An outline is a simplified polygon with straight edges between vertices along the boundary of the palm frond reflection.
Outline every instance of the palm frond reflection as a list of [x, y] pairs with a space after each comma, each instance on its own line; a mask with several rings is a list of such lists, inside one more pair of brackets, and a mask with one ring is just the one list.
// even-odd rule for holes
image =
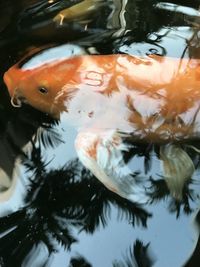
[[[168, 210], [173, 213], [176, 213], [178, 218], [182, 209], [185, 214], [190, 214], [192, 211], [192, 203], [196, 201], [198, 195], [194, 188], [195, 183], [198, 183], [200, 153], [199, 152], [199, 145], [195, 140], [193, 141], [181, 144], [152, 144], [131, 142], [131, 138], [124, 140], [130, 144], [131, 144], [130, 149], [124, 155], [125, 163], [133, 162], [131, 163], [137, 162], [136, 159], [140, 162], [142, 167], [139, 169], [143, 170], [143, 176], [146, 176], [149, 183], [146, 190], [148, 196], [151, 204], [157, 202], [164, 200], [168, 203]], [[142, 174], [139, 175], [141, 178]]]
[[83, 257], [79, 255], [77, 256], [72, 258], [68, 267], [81, 267], [79, 266], [84, 267], [92, 267], [92, 265]]
[[149, 249], [149, 247], [150, 243], [149, 243], [146, 245], [142, 244], [144, 243], [139, 240], [136, 240], [132, 247], [129, 248], [129, 250], [123, 260], [115, 260], [113, 263], [113, 267], [149, 267], [153, 266], [156, 260], [155, 258]]
[[109, 191], [95, 179], [92, 177], [91, 173], [84, 169], [78, 160], [73, 160], [61, 169], [46, 171], [46, 164], [42, 158], [40, 147], [33, 146], [32, 153], [23, 161], [27, 169], [27, 174], [31, 173], [29, 186], [27, 194], [24, 200], [26, 204], [23, 208], [0, 219], [0, 254], [6, 262], [7, 266], [12, 266], [12, 260], [8, 255], [8, 251], [12, 251], [12, 257], [16, 259], [16, 266], [21, 266], [22, 261], [28, 254], [34, 245], [36, 246], [42, 242], [48, 249], [49, 253], [56, 251], [56, 244], [59, 244], [69, 250], [71, 246], [77, 239], [72, 230], [84, 231], [92, 234], [100, 227], [106, 227], [109, 221], [111, 206], [114, 205], [119, 209], [119, 219], [123, 218], [129, 221], [134, 226], [136, 222], [146, 228], [147, 221], [151, 214], [141, 207], [134, 204]]
[[162, 179], [155, 180], [151, 178], [151, 186], [149, 192], [151, 199], [152, 203], [155, 202], [160, 201], [163, 199], [167, 200], [168, 198], [168, 210], [172, 213], [176, 213], [177, 219], [180, 215], [180, 213], [182, 209], [185, 214], [189, 214], [193, 211], [191, 207], [191, 202], [193, 202], [195, 197], [194, 194], [193, 190], [188, 187], [188, 184], [185, 184], [182, 192], [183, 196], [181, 200], [181, 201], [171, 197], [170, 192], [170, 191], [164, 178]]

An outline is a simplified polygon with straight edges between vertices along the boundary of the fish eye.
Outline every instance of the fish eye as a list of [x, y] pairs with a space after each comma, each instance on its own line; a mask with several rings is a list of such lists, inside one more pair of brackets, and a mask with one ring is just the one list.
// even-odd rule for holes
[[43, 94], [47, 94], [48, 93], [48, 89], [46, 87], [42, 86], [38, 88], [39, 92]]

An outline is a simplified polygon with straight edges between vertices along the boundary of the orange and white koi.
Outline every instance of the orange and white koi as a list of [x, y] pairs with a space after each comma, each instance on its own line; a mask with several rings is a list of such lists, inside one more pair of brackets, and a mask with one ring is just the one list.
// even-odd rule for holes
[[[4, 77], [13, 105], [18, 106], [25, 102], [37, 109], [47, 113], [56, 118], [63, 114], [69, 123], [77, 127], [78, 133], [75, 144], [79, 158], [84, 165], [101, 181], [111, 190], [128, 199], [142, 203], [146, 201], [145, 194], [137, 185], [131, 175], [131, 171], [123, 160], [122, 151], [128, 149], [127, 145], [123, 144], [122, 140], [124, 136], [129, 137], [133, 140], [138, 141], [160, 143], [162, 147], [160, 156], [163, 160], [163, 167], [167, 174], [169, 182], [174, 177], [176, 172], [178, 177], [176, 182], [181, 189], [174, 189], [173, 196], [177, 198], [181, 197], [183, 185], [191, 176], [194, 170], [192, 162], [187, 153], [175, 143], [185, 140], [199, 138], [200, 134], [200, 61], [196, 59], [178, 59], [153, 55], [143, 58], [125, 54], [101, 55], [88, 55], [78, 46], [73, 45], [73, 53], [69, 54], [72, 45], [64, 45], [59, 47], [51, 48], [38, 55], [20, 67], [17, 63], [5, 73]], [[184, 161], [188, 161], [183, 172], [175, 156], [172, 161], [172, 153], [178, 153]]]

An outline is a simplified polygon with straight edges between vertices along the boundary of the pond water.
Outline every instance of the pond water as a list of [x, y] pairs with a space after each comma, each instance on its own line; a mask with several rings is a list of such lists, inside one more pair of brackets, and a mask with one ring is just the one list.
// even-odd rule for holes
[[[85, 50], [89, 54], [109, 55], [114, 54], [127, 54], [139, 57], [150, 55], [157, 55], [175, 58], [200, 58], [199, 32], [200, 26], [200, 0], [188, 1], [126, 0], [61, 0], [9, 0], [0, 2], [0, 149], [0, 266], [47, 267], [146, 267], [150, 266], [161, 267], [198, 266], [200, 241], [199, 234], [200, 226], [199, 207], [200, 177], [199, 169], [200, 157], [198, 139], [179, 144], [195, 167], [191, 178], [184, 184], [181, 200], [172, 197], [168, 185], [163, 176], [162, 161], [159, 153], [160, 145], [149, 142], [133, 142], [131, 149], [124, 154], [125, 159], [135, 176], [147, 180], [150, 201], [143, 205], [131, 202], [110, 191], [91, 174], [79, 161], [74, 146], [76, 130], [67, 123], [64, 115], [58, 120], [25, 104], [20, 108], [11, 106], [9, 93], [3, 80], [4, 73], [17, 62], [27, 55], [24, 64], [29, 64], [34, 57], [32, 52], [47, 49], [47, 58], [43, 58], [39, 55], [41, 62], [53, 56], [48, 51], [49, 47], [64, 47], [63, 44], [70, 44]], [[64, 18], [58, 14], [68, 8]], [[31, 64], [36, 64], [33, 60]]]

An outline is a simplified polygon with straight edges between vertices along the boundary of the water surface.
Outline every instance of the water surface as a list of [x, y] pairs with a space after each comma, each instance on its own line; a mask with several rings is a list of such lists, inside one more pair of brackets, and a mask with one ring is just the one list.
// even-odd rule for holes
[[85, 49], [92, 54], [97, 53], [102, 54], [125, 53], [140, 56], [154, 54], [179, 58], [199, 58], [200, 52], [199, 39], [200, 17], [199, 9], [200, 1], [192, 1], [118, 0], [101, 1], [101, 5], [92, 13], [67, 19], [59, 23], [52, 19], [63, 9], [72, 6], [82, 1], [10, 0], [0, 2], [0, 72], [1, 77], [0, 104], [0, 165], [2, 169], [0, 179], [5, 174], [10, 178], [10, 187], [8, 191], [1, 187], [0, 202], [0, 266], [40, 267], [45, 266], [55, 267], [60, 266], [73, 267], [77, 266], [110, 267], [147, 266], [166, 267], [176, 267], [183, 266], [187, 260], [191, 258], [186, 266], [195, 266], [193, 259], [200, 259], [198, 252], [199, 242], [199, 163], [198, 142], [190, 143], [197, 150], [190, 150], [189, 154], [195, 166], [195, 174], [185, 187], [182, 201], [178, 202], [170, 196], [160, 168], [161, 162], [157, 152], [158, 148], [152, 144], [134, 144], [134, 148], [127, 155], [132, 170], [149, 180], [152, 201], [149, 205], [141, 206], [130, 202], [109, 191], [83, 167], [77, 159], [74, 147], [75, 130], [67, 125], [64, 119], [58, 122], [26, 105], [19, 109], [13, 108], [2, 78], [5, 71], [35, 47], [55, 46], [71, 42]]

